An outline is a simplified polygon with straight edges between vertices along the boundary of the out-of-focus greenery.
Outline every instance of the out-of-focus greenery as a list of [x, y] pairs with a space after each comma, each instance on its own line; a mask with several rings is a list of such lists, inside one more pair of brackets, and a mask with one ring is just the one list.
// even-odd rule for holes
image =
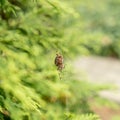
[[[88, 119], [89, 118], [96, 118], [90, 114], [91, 115], [82, 115], [87, 113], [92, 113], [87, 102], [89, 98], [93, 96], [94, 87], [90, 87], [87, 83], [75, 81], [73, 73], [66, 69], [65, 74], [63, 71], [63, 76], [61, 81], [60, 81], [57, 69], [54, 64], [54, 60], [55, 56], [57, 50], [64, 53], [65, 55], [70, 54], [69, 56], [73, 54], [71, 48], [76, 46], [72, 44], [68, 46], [70, 40], [64, 32], [68, 30], [69, 26], [66, 22], [67, 17], [72, 16], [74, 20], [80, 16], [77, 13], [65, 3], [57, 1], [47, 0], [40, 0], [34, 1], [24, 0], [20, 2], [19, 0], [0, 0], [0, 17], [1, 15], [0, 24], [0, 84], [0, 119], [3, 120], [9, 119], [14, 120], [56, 120], [71, 119], [69, 116], [65, 115], [66, 112], [76, 115], [72, 119], [74, 119], [78, 116], [79, 117]], [[83, 114], [79, 116], [78, 114]]]
[[[105, 12], [110, 14], [107, 15], [111, 17], [112, 12], [109, 12], [110, 6], [110, 1], [106, 0], [97, 5], [103, 5], [103, 11], [99, 10], [94, 0], [90, 4], [90, 1], [76, 0], [74, 2], [71, 0], [60, 1], [48, 0], [4, 0], [0, 0], [0, 67], [0, 119], [3, 120], [68, 120], [72, 119], [75, 120], [81, 119], [82, 120], [99, 120], [98, 116], [93, 114], [93, 113], [90, 109], [88, 102], [89, 98], [93, 97], [96, 93], [97, 88], [85, 82], [76, 80], [72, 71], [66, 67], [61, 76], [62, 76], [62, 80], [59, 79], [58, 71], [54, 65], [54, 60], [56, 51], [62, 52], [65, 57], [68, 58], [78, 53], [83, 54], [90, 54], [90, 53], [106, 55], [112, 55], [108, 53], [114, 48], [116, 50], [115, 55], [119, 56], [118, 51], [119, 47], [117, 43], [113, 45], [111, 43], [111, 39], [116, 37], [115, 33], [109, 34], [113, 31], [109, 31], [109, 27], [103, 20], [102, 24], [100, 21], [104, 19], [100, 19], [102, 15], [106, 15]], [[103, 44], [105, 40], [110, 41], [109, 45]], [[109, 32], [105, 32], [103, 25], [107, 27]], [[96, 30], [99, 25], [99, 21], [101, 24], [101, 28]], [[109, 48], [111, 45], [116, 47]], [[103, 51], [103, 47], [105, 47], [105, 52]], [[97, 14], [94, 16], [95, 12]], [[99, 17], [95, 16], [98, 15]], [[116, 4], [115, 7], [116, 10]]]
[[89, 54], [103, 55], [104, 56], [120, 57], [120, 33], [119, 35], [120, 29], [120, 13], [119, 15], [120, 7], [120, 1], [118, 0], [101, 0], [100, 2], [96, 0], [65, 0], [65, 1], [70, 3], [73, 8], [79, 13], [80, 16], [81, 17], [74, 21], [75, 22], [73, 27], [72, 25], [72, 29], [69, 29], [72, 35], [71, 40], [74, 40], [74, 45], [75, 41], [78, 41], [79, 48], [77, 48], [80, 53]]

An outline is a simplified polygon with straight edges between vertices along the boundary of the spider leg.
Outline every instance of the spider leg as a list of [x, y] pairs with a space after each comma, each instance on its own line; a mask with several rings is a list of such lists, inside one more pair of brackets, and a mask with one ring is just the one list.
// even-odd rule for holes
[[59, 79], [62, 80], [62, 78], [60, 72], [58, 72], [59, 76]]

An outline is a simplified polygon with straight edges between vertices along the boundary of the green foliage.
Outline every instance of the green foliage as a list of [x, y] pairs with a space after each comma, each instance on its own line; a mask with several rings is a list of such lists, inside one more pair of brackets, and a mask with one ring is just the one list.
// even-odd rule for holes
[[73, 120], [79, 120], [77, 119], [82, 120], [100, 120], [100, 119], [97, 115], [89, 114], [88, 115], [84, 115], [78, 116]]
[[119, 36], [120, 28], [119, 30], [120, 24], [120, 20], [119, 22], [120, 16], [118, 11], [120, 11], [119, 4], [120, 6], [120, 1], [118, 0], [101, 0], [101, 2], [99, 2], [99, 5], [97, 0], [90, 0], [92, 1], [86, 0], [75, 0], [74, 2], [71, 0], [65, 0], [65, 1], [70, 3], [71, 5], [81, 17], [75, 20], [74, 21], [74, 26], [71, 27], [71, 29], [69, 29], [69, 33], [71, 30], [71, 40], [74, 40], [73, 46], [74, 46], [76, 42], [77, 42], [80, 47], [77, 47], [75, 50], [77, 49], [77, 53], [78, 52], [82, 54], [91, 54], [107, 56], [118, 57], [119, 59], [120, 55], [119, 48], [120, 48], [119, 44], [120, 40], [120, 34]]
[[[0, 82], [0, 119], [3, 120], [9, 119], [14, 120], [59, 120], [64, 119], [64, 113], [66, 112], [66, 108], [68, 108], [70, 112], [75, 114], [78, 113], [82, 114], [83, 113], [91, 112], [86, 98], [88, 98], [93, 94], [88, 90], [93, 88], [79, 89], [79, 86], [77, 86], [80, 96], [76, 93], [74, 85], [81, 84], [81, 88], [84, 83], [73, 80], [73, 78], [70, 80], [71, 77], [71, 72], [69, 75], [69, 69], [66, 77], [63, 77], [63, 81], [60, 81], [58, 73], [53, 63], [55, 55], [55, 51], [58, 50], [66, 54], [71, 52], [70, 49], [74, 46], [68, 46], [69, 39], [64, 35], [64, 32], [67, 31], [69, 26], [64, 22], [67, 18], [66, 14], [72, 15], [76, 20], [78, 16], [73, 10], [73, 9], [68, 7], [67, 4], [58, 1], [44, 0], [31, 1], [26, 0], [22, 1], [6, 0], [2, 0], [0, 6], [1, 4], [0, 13], [1, 18], [0, 21]], [[84, 102], [85, 106], [81, 106]], [[70, 81], [67, 83], [66, 83], [69, 79]], [[79, 103], [79, 107], [77, 106]], [[91, 95], [88, 94], [91, 93]]]
[[[106, 9], [103, 9], [103, 11], [96, 9], [96, 5], [87, 1], [88, 4], [82, 0], [78, 1], [64, 0], [66, 1], [42, 0], [31, 1], [27, 0], [0, 0], [0, 67], [0, 119], [3, 120], [9, 119], [14, 120], [61, 120], [68, 119], [79, 120], [77, 119], [86, 120], [99, 120], [98, 116], [94, 115], [90, 108], [88, 102], [90, 98], [96, 95], [97, 88], [93, 86], [88, 83], [82, 81], [78, 81], [74, 78], [74, 74], [66, 66], [65, 71], [61, 72], [62, 80], [60, 81], [58, 72], [54, 66], [54, 60], [56, 51], [60, 51], [67, 58], [73, 56], [78, 53], [85, 54], [94, 54], [111, 55], [111, 51], [118, 56], [120, 55], [118, 50], [120, 49], [119, 45], [119, 41], [114, 42], [110, 38], [118, 39], [118, 34], [110, 34], [114, 32], [109, 30], [110, 24], [105, 25], [105, 21], [100, 21], [101, 16], [106, 13], [110, 10], [112, 6], [110, 7], [112, 1], [106, 0], [98, 5], [104, 5]], [[64, 115], [68, 110], [71, 114]], [[100, 24], [101, 28], [96, 30], [95, 28], [99, 27]], [[94, 17], [93, 17], [95, 13], [100, 13]], [[103, 43], [107, 40], [109, 44]], [[120, 3], [116, 0], [115, 4]], [[115, 31], [117, 31], [116, 27], [114, 26]], [[105, 48], [105, 51], [102, 49]]]
[[100, 118], [96, 115], [92, 114], [88, 114], [76, 115], [67, 113], [66, 115], [66, 119], [64, 120], [100, 120]]

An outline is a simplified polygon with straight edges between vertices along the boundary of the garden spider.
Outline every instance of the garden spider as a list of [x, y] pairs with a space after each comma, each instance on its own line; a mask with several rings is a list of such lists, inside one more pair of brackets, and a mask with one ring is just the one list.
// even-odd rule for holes
[[59, 71], [62, 71], [64, 67], [65, 67], [63, 62], [64, 60], [63, 61], [63, 56], [60, 54], [56, 54], [55, 60], [55, 64], [58, 68]]
[[60, 72], [62, 72], [62, 70], [63, 70], [65, 66], [63, 62], [64, 60], [63, 61], [63, 56], [62, 55], [57, 53], [55, 58], [54, 62], [57, 67], [58, 72], [59, 70], [59, 76], [61, 81], [61, 76]]

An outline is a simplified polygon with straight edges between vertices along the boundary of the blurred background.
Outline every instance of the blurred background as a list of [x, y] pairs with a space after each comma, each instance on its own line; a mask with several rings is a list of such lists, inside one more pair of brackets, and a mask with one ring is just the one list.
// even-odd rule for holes
[[[73, 0], [20, 0], [0, 0], [0, 120], [120, 120], [120, 66], [120, 33], [120, 0]], [[65, 67], [60, 73], [54, 63], [54, 60], [58, 51], [64, 58]]]

